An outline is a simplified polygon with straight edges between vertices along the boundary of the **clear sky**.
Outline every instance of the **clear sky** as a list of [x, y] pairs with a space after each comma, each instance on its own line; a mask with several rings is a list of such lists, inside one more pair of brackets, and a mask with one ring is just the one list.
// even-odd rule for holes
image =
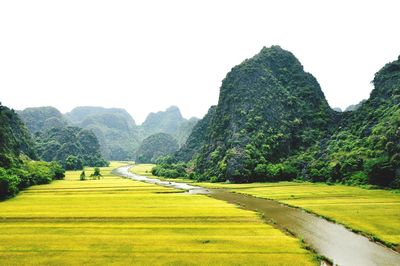
[[88, 105], [126, 108], [137, 122], [141, 123], [149, 112], [162, 110], [171, 105], [178, 105], [185, 117], [202, 117], [210, 106], [217, 103], [221, 81], [232, 67], [259, 52], [263, 46], [278, 45], [293, 52], [308, 71], [316, 77], [331, 106], [344, 108], [369, 96], [373, 76], [385, 63], [395, 60], [400, 54], [400, 1], [379, 0], [375, 1], [298, 1], [207, 0], [195, 1], [136, 1], [100, 0], [36, 1], [2, 0], [0, 4], [0, 102], [17, 110], [32, 106], [53, 106], [64, 112], [70, 111], [74, 106]]

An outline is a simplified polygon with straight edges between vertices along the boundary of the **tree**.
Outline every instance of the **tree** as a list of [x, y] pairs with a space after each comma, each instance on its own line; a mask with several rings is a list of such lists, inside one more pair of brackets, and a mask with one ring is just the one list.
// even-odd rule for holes
[[85, 171], [82, 171], [80, 175], [80, 180], [82, 181], [86, 180], [86, 178]]
[[66, 159], [66, 170], [79, 170], [83, 169], [83, 165], [82, 160], [78, 157], [73, 155], [69, 155]]
[[94, 173], [90, 176], [94, 179], [100, 179], [102, 176], [100, 172], [100, 168], [96, 167], [94, 169]]

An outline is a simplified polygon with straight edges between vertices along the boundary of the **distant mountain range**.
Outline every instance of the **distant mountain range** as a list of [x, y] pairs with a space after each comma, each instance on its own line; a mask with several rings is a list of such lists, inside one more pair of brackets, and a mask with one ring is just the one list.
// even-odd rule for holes
[[54, 128], [62, 128], [68, 126], [72, 126], [89, 130], [94, 133], [100, 144], [100, 149], [103, 156], [109, 160], [134, 160], [136, 157], [136, 152], [143, 140], [155, 134], [162, 133], [168, 134], [178, 142], [179, 146], [183, 145], [191, 132], [193, 127], [198, 122], [197, 118], [186, 119], [182, 117], [181, 113], [178, 107], [172, 106], [166, 110], [155, 113], [150, 113], [142, 125], [136, 125], [135, 121], [126, 110], [118, 108], [110, 108], [87, 106], [82, 106], [74, 108], [71, 112], [63, 114], [54, 107], [44, 107], [28, 108], [18, 113], [32, 134], [36, 134]]

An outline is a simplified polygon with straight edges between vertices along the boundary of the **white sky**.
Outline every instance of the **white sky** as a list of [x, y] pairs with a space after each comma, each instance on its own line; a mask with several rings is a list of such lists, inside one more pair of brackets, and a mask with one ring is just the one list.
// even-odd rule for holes
[[70, 111], [74, 106], [89, 105], [126, 108], [137, 122], [141, 123], [149, 112], [162, 110], [171, 105], [178, 105], [185, 117], [202, 117], [211, 105], [217, 103], [221, 81], [232, 67], [259, 52], [263, 46], [278, 45], [293, 52], [308, 71], [317, 78], [331, 106], [344, 108], [369, 96], [373, 76], [385, 63], [395, 60], [400, 53], [400, 1], [337, 1], [254, 1], [250, 0], [174, 1], [83, 1], [36, 1], [0, 0], [0, 102], [17, 110], [33, 106], [53, 106], [64, 112]]

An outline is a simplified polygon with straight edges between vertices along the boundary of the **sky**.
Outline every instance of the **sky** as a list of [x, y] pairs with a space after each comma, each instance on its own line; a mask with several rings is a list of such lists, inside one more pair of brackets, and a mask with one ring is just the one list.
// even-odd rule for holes
[[1, 0], [0, 5], [0, 100], [3, 105], [19, 110], [27, 107], [53, 106], [66, 113], [76, 106], [97, 106], [125, 108], [140, 125], [148, 113], [163, 110], [172, 105], [178, 106], [185, 117], [202, 117], [210, 106], [218, 103], [219, 88], [223, 79], [231, 68], [256, 54], [265, 46], [278, 45], [294, 53], [306, 70], [316, 77], [331, 107], [343, 108], [367, 98], [373, 88], [370, 82], [380, 68], [400, 55], [399, 13], [400, 1], [379, 0], [375, 1], [310, 0], [276, 1], [235, 0], [167, 1], [71, 0], [65, 1], [35, 1]]

